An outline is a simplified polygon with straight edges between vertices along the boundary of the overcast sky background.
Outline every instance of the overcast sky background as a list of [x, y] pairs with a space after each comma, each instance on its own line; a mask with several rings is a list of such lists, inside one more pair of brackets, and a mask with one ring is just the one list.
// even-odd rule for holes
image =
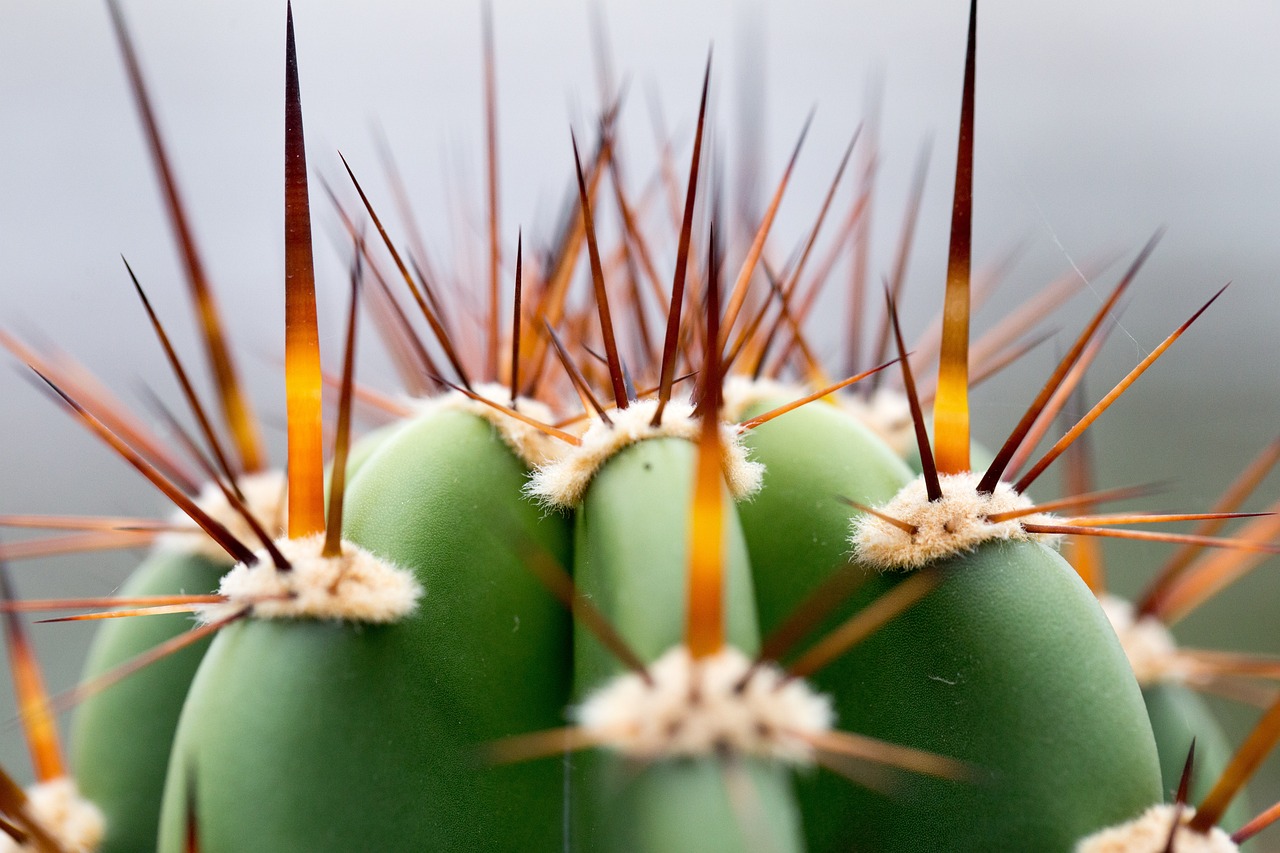
[[[974, 262], [992, 261], [1021, 239], [1027, 247], [1007, 286], [1009, 299], [1110, 251], [1132, 254], [1161, 225], [1169, 231], [1140, 281], [1094, 383], [1098, 395], [1228, 279], [1232, 289], [1097, 430], [1105, 486], [1177, 478], [1181, 486], [1163, 508], [1203, 509], [1276, 429], [1280, 224], [1280, 7], [1266, 0], [1047, 4], [986, 0], [979, 24]], [[876, 277], [888, 265], [916, 153], [932, 137], [929, 189], [908, 285], [907, 323], [918, 331], [940, 304], [965, 32], [964, 2], [601, 2], [617, 69], [631, 84], [622, 129], [632, 183], [640, 184], [655, 162], [647, 102], [655, 94], [682, 146], [688, 142], [703, 62], [714, 43], [716, 140], [732, 159], [744, 140], [742, 102], [759, 107], [766, 183], [775, 181], [807, 113], [817, 113], [778, 227], [787, 247], [810, 221], [844, 146], [862, 116], [870, 80], [883, 80], [882, 167], [873, 237]], [[127, 255], [177, 338], [189, 345], [192, 330], [175, 254], [104, 7], [98, 2], [0, 1], [0, 324], [45, 332], [129, 394], [140, 378], [176, 398], [118, 257]], [[283, 6], [258, 0], [195, 3], [125, 0], [128, 15], [210, 273], [219, 290], [260, 409], [276, 425], [284, 420], [276, 358], [280, 350]], [[474, 247], [482, 220], [458, 215], [458, 197], [477, 212], [483, 186], [479, 10], [472, 3], [300, 0], [295, 6], [310, 168], [339, 184], [338, 148], [388, 208], [372, 128], [381, 125], [407, 179], [430, 248], [455, 261]], [[572, 166], [568, 128], [590, 137], [597, 98], [586, 0], [529, 3], [495, 0], [503, 234], [547, 238]], [[139, 513], [162, 506], [157, 495], [11, 371], [0, 371], [0, 512]], [[1193, 639], [1251, 648], [1273, 636], [1276, 610], [1259, 579], [1186, 628]], [[135, 557], [116, 556], [16, 567], [24, 594], [109, 591]], [[996, 381], [976, 398], [988, 443], [1001, 439], [1045, 370], [1042, 358]], [[324, 338], [337, 358], [342, 263], [329, 240], [336, 219], [317, 201]], [[88, 628], [38, 630], [57, 688], [73, 684]], [[1114, 553], [1118, 586], [1128, 588], [1164, 551], [1129, 546]], [[1099, 298], [1086, 291], [1060, 321], [1069, 335]], [[370, 346], [362, 375], [390, 385], [381, 354]], [[1008, 302], [996, 302], [977, 324], [990, 324]], [[0, 757], [22, 768], [20, 753], [6, 747]], [[1225, 620], [1254, 626], [1222, 634]]]

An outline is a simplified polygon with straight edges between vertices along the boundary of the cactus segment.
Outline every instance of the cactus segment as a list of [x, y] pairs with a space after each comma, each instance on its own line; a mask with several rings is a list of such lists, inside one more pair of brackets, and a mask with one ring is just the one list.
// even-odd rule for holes
[[[652, 661], [683, 641], [688, 557], [688, 519], [696, 446], [683, 439], [667, 437], [643, 440], [618, 452], [596, 474], [575, 514], [574, 578], [578, 590], [596, 604], [642, 660]], [[726, 519], [726, 620], [728, 644], [750, 655], [759, 647], [759, 634], [745, 544], [736, 514], [729, 512]], [[589, 633], [575, 633], [575, 679], [579, 696], [623, 670]]]
[[[552, 761], [488, 768], [478, 751], [485, 742], [519, 731], [548, 728], [560, 723], [568, 700], [569, 618], [523, 566], [517, 550], [526, 543], [568, 563], [569, 525], [562, 516], [545, 516], [519, 494], [528, 469], [508, 450], [489, 421], [465, 412], [438, 409], [403, 426], [362, 466], [348, 488], [344, 529], [348, 540], [414, 573], [426, 591], [415, 614], [389, 626], [300, 619], [246, 619], [221, 631], [184, 710], [165, 797], [160, 850], [181, 851], [187, 779], [195, 784], [202, 851], [349, 849], [405, 850], [555, 849], [562, 835], [563, 770]], [[279, 759], [263, 763], [263, 750]]]
[[[932, 594], [853, 649], [845, 658], [857, 679], [845, 687], [862, 695], [860, 704], [840, 707], [842, 728], [970, 762], [988, 774], [978, 785], [932, 780], [914, 780], [909, 797], [884, 798], [851, 786], [844, 791], [845, 808], [806, 809], [805, 821], [811, 849], [936, 850], [942, 838], [949, 850], [1066, 850], [1090, 831], [1131, 818], [1159, 799], [1161, 786], [1159, 761], [1140, 693], [1117, 640], [1090, 591], [1057, 553], [1035, 542], [990, 542], [934, 565], [946, 578]], [[873, 600], [898, 580], [888, 575], [872, 580], [858, 597]]]
[[[1115, 640], [1102, 625], [1097, 605], [1059, 557], [1041, 546], [1022, 542], [979, 545], [973, 552], [930, 563], [946, 573], [941, 588], [813, 679], [833, 696], [842, 728], [973, 763], [996, 776], [998, 782], [977, 785], [931, 780], [911, 781], [912, 806], [900, 795], [889, 800], [821, 774], [801, 777], [796, 784], [809, 848], [819, 851], [862, 843], [868, 849], [936, 850], [941, 838], [956, 849], [1064, 849], [1080, 835], [1059, 828], [1066, 823], [1085, 829], [1138, 813], [1159, 785], [1158, 766], [1139, 697]], [[882, 501], [908, 479], [905, 470], [875, 438], [834, 408], [813, 404], [753, 432], [746, 440], [755, 457], [766, 464], [765, 483], [757, 499], [740, 507], [751, 550], [763, 622], [772, 627], [847, 556], [848, 543], [839, 533], [849, 511], [834, 498], [861, 489], [868, 503]], [[1119, 774], [1127, 806], [1085, 801], [1064, 806], [1054, 783], [1064, 769], [1081, 787], [1091, 771]], [[1042, 726], [1047, 713], [1077, 729], [1076, 749], [1100, 736], [1124, 753], [1124, 758], [1073, 755], [1072, 747], [1046, 742]], [[1088, 678], [1108, 685], [1089, 702], [1072, 695], [1073, 678]], [[857, 598], [862, 605], [881, 596], [895, 581], [883, 576], [870, 580]], [[1064, 658], [1061, 682], [1044, 670], [1044, 660]], [[795, 448], [823, 447], [823, 456], [806, 460]], [[794, 518], [794, 535], [785, 536], [787, 518]], [[882, 459], [878, 478], [867, 461]], [[1036, 613], [1057, 623], [1047, 631]], [[813, 436], [820, 425], [827, 430], [820, 444]], [[828, 525], [815, 514], [828, 506]], [[952, 482], [943, 488], [944, 497], [957, 490]], [[814, 537], [828, 530], [824, 548]], [[1016, 755], [1010, 743], [1024, 744]]]
[[[1232, 752], [1227, 736], [1207, 704], [1187, 686], [1191, 674], [1180, 657], [1173, 635], [1163, 623], [1151, 616], [1136, 618], [1132, 603], [1108, 594], [1100, 597], [1100, 604], [1116, 632], [1143, 693], [1161, 761], [1164, 792], [1169, 797], [1177, 789], [1193, 738], [1197, 746], [1189, 791], [1189, 801], [1199, 802], [1207, 795], [1230, 761]], [[1242, 792], [1233, 801], [1223, 822], [1230, 826], [1239, 826], [1250, 817], [1247, 801]]]
[[614, 800], [594, 813], [599, 822], [592, 824], [579, 822], [576, 827], [580, 841], [573, 849], [609, 850], [662, 853], [733, 853], [758, 847], [779, 853], [801, 853], [804, 849], [789, 771], [784, 765], [759, 759], [740, 758], [730, 762], [718, 757], [660, 761], [637, 766], [610, 754], [591, 757], [589, 766], [597, 768], [597, 781]]
[[[209, 640], [202, 640], [87, 698], [78, 708], [72, 722], [71, 758], [82, 791], [104, 811], [109, 828], [100, 849], [104, 853], [120, 853], [153, 849], [170, 749], [182, 704]], [[177, 614], [105, 621], [97, 633], [82, 677], [86, 682], [190, 629], [191, 619]], [[119, 592], [123, 596], [214, 592], [227, 567], [225, 559], [216, 561], [200, 555], [159, 548], [136, 569]]]
[[[848, 561], [849, 510], [840, 497], [871, 504], [887, 501], [911, 479], [907, 467], [862, 425], [831, 405], [814, 402], [748, 432], [742, 440], [750, 455], [766, 467], [761, 490], [752, 500], [738, 503], [750, 556], [762, 630], [771, 631], [825, 578]], [[747, 418], [773, 408], [787, 401], [774, 396], [746, 410]]]
[[[73, 720], [71, 757], [82, 789], [105, 813], [109, 827], [101, 848], [106, 853], [143, 850], [153, 848], [170, 749], [182, 704], [209, 640], [200, 640], [80, 703]], [[164, 533], [150, 556], [132, 574], [119, 591], [122, 596], [214, 593], [229, 564], [226, 552], [201, 531]], [[190, 619], [180, 615], [157, 615], [144, 618], [110, 620], [102, 625], [90, 650], [84, 673], [87, 682], [179, 635], [191, 627]], [[285, 481], [281, 472], [269, 471], [242, 476], [237, 483], [249, 509], [268, 531], [283, 533]], [[256, 536], [220, 489], [211, 484], [201, 491], [197, 503], [242, 542], [256, 542]]]
[[[644, 662], [654, 662], [681, 646], [685, 632], [685, 604], [689, 558], [689, 513], [697, 448], [682, 438], [661, 437], [643, 440], [622, 449], [599, 468], [587, 489], [575, 517], [575, 585], [600, 609]], [[730, 804], [725, 783], [730, 761], [721, 755], [656, 758], [641, 764], [612, 752], [588, 757], [576, 770], [575, 827], [581, 838], [590, 838], [594, 849], [648, 851], [736, 850], [744, 846], [742, 819]], [[729, 508], [725, 516], [725, 609], [727, 644], [744, 656], [756, 653], [759, 637], [746, 547], [737, 515]], [[780, 850], [800, 849], [797, 817], [786, 767], [776, 763], [761, 764], [748, 760], [745, 765], [763, 810], [777, 828]], [[575, 693], [588, 697], [622, 669], [594, 638], [579, 630], [575, 637]], [[590, 718], [591, 698], [578, 712]]]
[[[1172, 683], [1145, 686], [1142, 691], [1160, 757], [1164, 790], [1167, 797], [1176, 789], [1188, 751], [1194, 738], [1196, 751], [1189, 794], [1189, 801], [1202, 802], [1227, 766], [1234, 752], [1225, 733], [1205, 701], [1188, 687]], [[1248, 800], [1243, 791], [1233, 799], [1220, 825], [1234, 830], [1251, 817]]]
[[194, 819], [200, 829], [201, 851], [248, 851], [464, 849], [463, 838], [478, 842], [495, 818], [475, 823], [487, 794], [479, 784], [460, 784], [462, 767], [478, 777], [476, 757], [457, 739], [457, 721], [416, 675], [429, 670], [432, 654], [408, 623], [391, 626], [363, 626], [317, 621], [245, 620], [219, 631], [195, 679], [178, 729], [162, 808], [159, 851], [184, 852], [188, 789], [197, 791]]

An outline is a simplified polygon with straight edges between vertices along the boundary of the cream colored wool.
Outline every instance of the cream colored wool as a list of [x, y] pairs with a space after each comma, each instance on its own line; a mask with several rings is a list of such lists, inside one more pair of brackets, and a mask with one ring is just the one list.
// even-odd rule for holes
[[287, 571], [278, 571], [265, 551], [258, 553], [259, 561], [254, 565], [237, 564], [221, 581], [219, 593], [227, 597], [227, 602], [204, 607], [197, 611], [197, 619], [206, 624], [225, 618], [249, 606], [253, 618], [303, 618], [375, 623], [393, 623], [414, 612], [423, 590], [411, 572], [394, 566], [349, 542], [342, 542], [342, 554], [337, 557], [322, 557], [324, 533], [298, 539], [280, 539], [275, 544], [293, 567]]
[[859, 560], [875, 568], [896, 570], [915, 569], [937, 560], [970, 550], [987, 541], [1000, 540], [1033, 540], [1054, 543], [1061, 537], [1028, 533], [1022, 523], [1051, 524], [1056, 520], [1051, 516], [1039, 513], [997, 523], [987, 522], [987, 516], [1032, 507], [1030, 499], [1018, 493], [1007, 483], [1000, 483], [991, 494], [981, 494], [976, 490], [982, 475], [971, 472], [939, 476], [942, 496], [938, 501], [929, 502], [923, 476], [908, 484], [888, 503], [875, 509], [916, 527], [914, 535], [869, 514], [860, 514], [853, 519], [850, 542]]
[[[636, 401], [625, 409], [608, 411], [612, 424], [594, 418], [583, 435], [581, 446], [567, 448], [557, 460], [536, 469], [525, 490], [528, 495], [549, 507], [570, 508], [578, 504], [595, 474], [608, 459], [632, 444], [651, 438], [672, 437], [696, 441], [701, 431], [700, 421], [692, 417], [693, 407], [688, 403], [672, 401], [666, 406], [662, 424], [657, 427], [649, 426], [658, 405], [656, 399]], [[760, 489], [764, 468], [760, 463], [749, 461], [737, 425], [725, 423], [720, 426], [723, 451], [722, 466], [730, 493], [736, 499], [748, 498]]]
[[835, 721], [829, 697], [815, 692], [801, 679], [787, 679], [785, 673], [771, 663], [757, 666], [741, 690], [737, 687], [751, 669], [753, 660], [730, 646], [702, 659], [693, 659], [684, 645], [669, 650], [647, 668], [652, 685], [635, 673], [622, 674], [592, 694], [574, 713], [577, 723], [599, 744], [632, 758], [651, 760], [725, 753], [761, 756], [802, 765], [813, 762], [813, 750], [803, 736], [828, 732]]
[[[249, 511], [269, 534], [275, 538], [285, 533], [287, 484], [284, 472], [272, 470], [242, 476], [236, 480]], [[207, 483], [195, 501], [205, 513], [221, 524], [239, 541], [252, 547], [260, 542], [257, 535], [216, 484]], [[214, 562], [231, 565], [233, 560], [223, 548], [200, 529], [189, 532], [172, 532], [162, 535], [157, 541], [156, 548], [198, 554]], [[195, 524], [185, 513], [177, 512], [172, 521], [185, 526]]]
[[[1133, 821], [1100, 831], [1078, 842], [1074, 853], [1164, 853], [1175, 815], [1175, 806], [1167, 803], [1153, 806]], [[1205, 834], [1196, 833], [1185, 827], [1196, 811], [1189, 806], [1184, 809], [1172, 849], [1178, 853], [1238, 853], [1239, 848], [1224, 831], [1215, 827]]]
[[[30, 817], [37, 822], [69, 853], [93, 853], [98, 849], [104, 835], [105, 821], [100, 810], [81, 796], [73, 780], [66, 776], [46, 782], [37, 784], [26, 790], [28, 800], [27, 809]], [[35, 853], [37, 847], [30, 843], [20, 845], [5, 833], [0, 833], [0, 853]]]

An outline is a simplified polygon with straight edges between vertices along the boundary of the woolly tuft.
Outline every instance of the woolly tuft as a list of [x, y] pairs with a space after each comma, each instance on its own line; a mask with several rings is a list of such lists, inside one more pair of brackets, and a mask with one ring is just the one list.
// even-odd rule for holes
[[[269, 534], [278, 537], [285, 534], [287, 485], [285, 474], [281, 471], [271, 470], [242, 476], [237, 479], [237, 484], [251, 513]], [[216, 484], [207, 483], [195, 501], [205, 512], [221, 524], [240, 542], [252, 544], [260, 541], [241, 514], [234, 509], [224, 493]], [[190, 532], [168, 532], [157, 540], [157, 548], [197, 554], [217, 563], [231, 564], [232, 560], [224, 549], [202, 531], [197, 529]], [[194, 524], [185, 514], [178, 512], [172, 520], [176, 523], [187, 525]]]
[[[28, 789], [28, 814], [54, 838], [67, 853], [95, 853], [98, 849], [105, 832], [105, 820], [100, 810], [80, 794], [73, 780], [66, 776], [35, 785]], [[0, 832], [0, 853], [37, 853], [38, 849], [32, 842], [20, 845], [6, 834]]]
[[423, 589], [411, 572], [397, 567], [348, 542], [342, 542], [342, 554], [337, 557], [322, 557], [324, 533], [299, 539], [280, 539], [275, 544], [293, 566], [289, 571], [279, 571], [264, 551], [255, 565], [238, 564], [223, 577], [218, 591], [229, 601], [202, 608], [196, 613], [199, 621], [208, 624], [230, 616], [248, 605], [253, 617], [267, 619], [303, 618], [374, 623], [395, 623], [415, 611]]
[[869, 514], [860, 514], [853, 518], [850, 542], [859, 561], [879, 569], [900, 570], [916, 569], [940, 559], [971, 550], [985, 542], [996, 540], [1031, 540], [1056, 543], [1058, 536], [1027, 533], [1022, 523], [1049, 524], [1054, 519], [1046, 514], [1034, 514], [1011, 520], [993, 523], [986, 519], [989, 515], [1030, 508], [1030, 499], [1018, 493], [1008, 483], [999, 483], [992, 494], [981, 494], [976, 490], [982, 476], [971, 471], [959, 474], [939, 476], [943, 496], [938, 501], [929, 502], [923, 476], [906, 485], [888, 504], [875, 508], [884, 514], [916, 527], [915, 533], [910, 533]]
[[[1100, 831], [1078, 842], [1074, 853], [1164, 853], [1175, 816], [1175, 805], [1159, 804], [1153, 806], [1133, 821]], [[1184, 807], [1172, 849], [1178, 853], [1238, 853], [1239, 848], [1223, 830], [1215, 827], [1204, 835], [1187, 829], [1187, 824], [1195, 813], [1194, 807]]]
[[591, 695], [574, 713], [577, 721], [597, 743], [632, 758], [650, 760], [730, 753], [759, 756], [805, 765], [813, 762], [813, 750], [804, 736], [829, 731], [835, 720], [829, 697], [816, 693], [800, 679], [790, 679], [773, 664], [761, 665], [752, 670], [752, 660], [729, 646], [710, 656], [694, 659], [683, 645], [670, 649], [647, 668], [652, 684], [633, 672], [619, 676]]
[[[663, 423], [658, 427], [649, 426], [657, 407], [657, 400], [650, 399], [633, 403], [626, 409], [609, 411], [612, 425], [595, 418], [582, 436], [582, 446], [566, 448], [558, 459], [537, 468], [524, 491], [548, 507], [571, 508], [578, 504], [597, 471], [610, 458], [625, 448], [642, 440], [661, 437], [675, 437], [696, 442], [701, 426], [693, 416], [693, 407], [687, 403], [670, 401], [665, 409]], [[764, 465], [749, 460], [736, 425], [725, 423], [720, 426], [723, 452], [722, 466], [731, 495], [736, 499], [748, 498], [760, 489]]]

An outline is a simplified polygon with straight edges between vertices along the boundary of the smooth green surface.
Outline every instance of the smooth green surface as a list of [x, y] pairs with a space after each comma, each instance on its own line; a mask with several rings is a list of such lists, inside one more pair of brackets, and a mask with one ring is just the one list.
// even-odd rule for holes
[[[576, 512], [574, 564], [576, 587], [599, 607], [642, 660], [651, 661], [684, 640], [688, 569], [689, 523], [696, 446], [681, 438], [656, 438], [627, 447], [606, 462], [597, 473]], [[759, 632], [742, 529], [731, 502], [726, 499], [725, 532], [726, 623], [728, 641], [750, 655], [759, 647]], [[584, 628], [575, 632], [577, 686], [587, 690], [624, 669]]]
[[[850, 560], [850, 517], [858, 513], [840, 498], [874, 506], [888, 501], [914, 476], [881, 440], [850, 416], [832, 405], [816, 401], [748, 432], [743, 439], [751, 458], [766, 465], [761, 491], [738, 505], [750, 554], [762, 629], [765, 633], [779, 624], [821, 581]], [[785, 402], [780, 399], [757, 407], [763, 412]]]
[[[71, 728], [71, 760], [81, 792], [103, 811], [108, 829], [100, 853], [136, 853], [154, 849], [162, 790], [172, 742], [184, 698], [210, 641], [205, 639], [148, 666], [79, 704]], [[108, 620], [100, 624], [82, 678], [88, 681], [194, 627], [190, 616], [182, 614]], [[197, 555], [171, 550], [156, 550], [141, 564], [118, 592], [122, 597], [181, 593], [204, 594], [215, 592], [221, 577], [230, 566]]]
[[[602, 467], [586, 492], [575, 521], [575, 580], [581, 593], [591, 598], [641, 658], [648, 662], [684, 641], [687, 592], [689, 521], [696, 447], [681, 438], [649, 439], [622, 450]], [[743, 833], [750, 830], [741, 809], [763, 810], [776, 835], [771, 851], [802, 850], [788, 769], [752, 763], [748, 780], [756, 802], [735, 809], [728, 795], [727, 766], [718, 759], [662, 761], [647, 765], [630, 764], [614, 756], [585, 756], [576, 766], [574, 804], [578, 850], [666, 853], [746, 850]], [[745, 545], [733, 503], [726, 496], [725, 535], [726, 619], [729, 642], [750, 655], [758, 648], [759, 638]], [[582, 696], [622, 669], [580, 626], [576, 634], [576, 692]]]
[[406, 427], [365, 464], [350, 486], [345, 529], [350, 539], [416, 572], [426, 590], [418, 614], [392, 626], [374, 626], [332, 622], [251, 620], [221, 631], [197, 679], [184, 712], [166, 793], [161, 850], [181, 851], [185, 782], [193, 779], [203, 853], [558, 849], [562, 840], [563, 771], [556, 760], [493, 767], [482, 757], [481, 748], [493, 739], [560, 726], [569, 691], [569, 616], [532, 577], [517, 555], [528, 542], [567, 564], [569, 532], [566, 518], [549, 516], [519, 496], [526, 472], [485, 420], [460, 412], [436, 412]]
[[[1185, 686], [1168, 683], [1144, 688], [1142, 693], [1148, 711], [1160, 758], [1165, 800], [1172, 802], [1181, 778], [1191, 741], [1195, 738], [1196, 750], [1189, 800], [1192, 804], [1202, 802], [1229, 762], [1234, 749], [1208, 706], [1200, 696]], [[1251, 817], [1247, 796], [1242, 792], [1235, 799], [1220, 824], [1229, 831], [1237, 829]]]
[[758, 850], [776, 852], [804, 850], [792, 791], [791, 768], [762, 760], [740, 759], [729, 765], [717, 758], [690, 759], [639, 765], [612, 758], [600, 759], [597, 779], [610, 812], [593, 833], [581, 835], [575, 850], [652, 851], [656, 853], [740, 853]]
[[[755, 497], [739, 504], [749, 550], [763, 628], [767, 631], [782, 622], [828, 576], [850, 562], [850, 517], [858, 513], [839, 497], [874, 506], [890, 500], [913, 476], [905, 464], [873, 433], [841, 409], [816, 401], [749, 432], [744, 439], [752, 458], [765, 464], [763, 487]], [[848, 687], [857, 683], [859, 663], [841, 657], [813, 679], [816, 686], [833, 697], [838, 716], [863, 702], [862, 694]], [[796, 791], [810, 813], [826, 811], [828, 803], [841, 804], [851, 781], [823, 770], [811, 775]], [[853, 600], [833, 603], [833, 613], [813, 636], [820, 636], [854, 612]], [[837, 831], [838, 819], [821, 820], [829, 836]], [[762, 411], [784, 401], [768, 401]], [[870, 570], [854, 568], [872, 577]]]
[[[841, 702], [841, 728], [972, 762], [983, 770], [979, 784], [903, 776], [900, 790], [888, 797], [849, 785], [841, 802], [802, 800], [812, 853], [854, 849], [876, 851], [1069, 851], [1080, 836], [1132, 817], [1161, 798], [1160, 766], [1141, 694], [1111, 628], [1090, 591], [1056, 552], [1034, 543], [991, 543], [940, 564], [946, 578], [936, 591], [853, 650], [848, 656], [861, 673], [845, 690], [862, 698], [856, 705]], [[868, 601], [899, 581], [898, 576], [876, 578], [859, 596]]]

